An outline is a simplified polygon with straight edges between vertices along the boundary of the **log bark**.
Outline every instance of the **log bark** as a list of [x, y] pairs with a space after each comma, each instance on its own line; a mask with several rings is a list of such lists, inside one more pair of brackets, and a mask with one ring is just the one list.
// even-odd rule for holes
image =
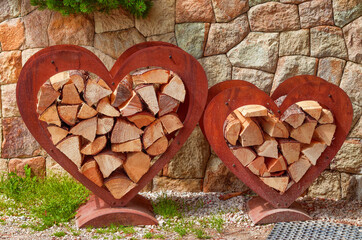
[[280, 139], [279, 142], [280, 148], [282, 153], [288, 164], [289, 165], [299, 160], [299, 157], [301, 148], [301, 144], [297, 141], [290, 139]]
[[241, 122], [236, 118], [235, 114], [231, 113], [227, 118], [224, 124], [224, 136], [227, 141], [231, 144], [234, 145], [236, 145], [241, 131]]
[[326, 109], [322, 109], [321, 115], [319, 120], [317, 121], [321, 124], [330, 124], [334, 122], [334, 118], [332, 112], [330, 110]]
[[239, 161], [243, 166], [247, 166], [250, 163], [256, 158], [256, 154], [255, 153], [251, 148], [247, 147], [232, 147], [231, 150], [234, 155]]
[[115, 91], [112, 93], [111, 98], [111, 105], [114, 107], [118, 107], [132, 97], [132, 89], [133, 85], [132, 78], [130, 75], [126, 75], [120, 82], [117, 87]]
[[258, 118], [259, 122], [261, 125], [264, 131], [272, 137], [281, 138], [288, 138], [289, 136], [289, 132], [286, 126], [276, 117], [272, 114], [268, 113], [268, 116]]
[[158, 94], [159, 113], [158, 113], [160, 117], [169, 113], [177, 111], [180, 104], [181, 103], [177, 100], [165, 94], [161, 93]]
[[97, 124], [97, 117], [93, 117], [93, 118], [81, 121], [78, 124], [71, 128], [70, 132], [71, 134], [81, 136], [88, 140], [88, 141], [93, 142], [96, 136]]
[[95, 160], [91, 160], [83, 164], [83, 165], [80, 170], [80, 172], [84, 175], [90, 180], [96, 184], [97, 186], [102, 187], [103, 185], [103, 179], [102, 174], [99, 169], [99, 167], [96, 161]]
[[94, 156], [94, 158], [97, 162], [104, 178], [106, 178], [110, 176], [112, 172], [113, 172], [118, 168], [122, 166], [126, 158], [125, 154], [120, 153], [116, 153], [112, 151], [108, 150], [106, 150]]
[[107, 137], [105, 136], [101, 136], [97, 138], [94, 141], [87, 144], [81, 149], [81, 153], [85, 155], [95, 155], [99, 153], [105, 148], [107, 141]]
[[268, 135], [269, 134], [264, 134], [264, 142], [260, 145], [255, 147], [256, 153], [260, 156], [268, 157], [273, 158], [277, 158], [278, 156], [278, 142], [273, 138]]
[[88, 119], [94, 117], [98, 113], [95, 109], [91, 107], [87, 104], [83, 102], [78, 113], [77, 117], [80, 119]]
[[98, 103], [99, 100], [110, 95], [113, 92], [110, 90], [105, 88], [98, 84], [95, 80], [89, 79], [87, 82], [84, 92], [84, 94], [83, 96], [88, 105], [91, 106], [97, 103]]
[[336, 125], [332, 124], [326, 124], [316, 127], [316, 128], [313, 134], [313, 139], [323, 142], [327, 144], [327, 146], [330, 146], [332, 142], [336, 128]]
[[267, 116], [268, 110], [264, 106], [258, 105], [244, 105], [246, 106], [239, 107], [238, 110], [244, 117], [258, 117]]
[[81, 152], [80, 153], [81, 144], [81, 140], [79, 136], [69, 136], [56, 145], [57, 148], [64, 154], [79, 168], [81, 167], [82, 162], [83, 158]]
[[316, 120], [318, 120], [320, 117], [322, 111], [322, 107], [320, 106], [318, 102], [314, 101], [302, 101], [297, 103], [296, 103], [300, 108]]
[[135, 85], [146, 84], [164, 84], [168, 83], [170, 76], [170, 72], [169, 70], [161, 69], [142, 69], [138, 71], [133, 73], [132, 74], [132, 79]]
[[284, 193], [286, 190], [288, 185], [289, 177], [262, 177], [260, 178], [262, 182], [276, 190], [281, 191], [279, 192]]
[[42, 121], [44, 121], [49, 124], [53, 124], [59, 127], [61, 126], [61, 121], [59, 117], [57, 109], [56, 104], [54, 104], [49, 107], [40, 115], [39, 119]]
[[120, 172], [117, 172], [104, 181], [104, 184], [113, 196], [115, 199], [119, 199], [123, 197], [125, 195], [131, 190], [137, 186], [137, 184], [133, 183], [124, 173]]
[[68, 134], [69, 133], [68, 130], [55, 126], [48, 126], [47, 128], [51, 136], [52, 141], [54, 145], [55, 145], [65, 138]]
[[123, 165], [125, 171], [131, 180], [136, 183], [140, 180], [145, 173], [149, 170], [150, 166], [150, 162], [151, 158], [146, 154], [142, 152], [137, 152], [135, 153], [129, 153], [127, 154], [127, 158], [124, 164]]
[[165, 94], [181, 102], [184, 102], [186, 94], [185, 86], [184, 85], [180, 77], [176, 75], [166, 84], [161, 86], [161, 93]]
[[179, 118], [176, 113], [170, 113], [159, 118], [160, 122], [161, 121], [164, 131], [166, 134], [170, 134], [182, 128], [183, 128], [183, 124]]
[[325, 143], [321, 142], [312, 141], [311, 144], [307, 145], [304, 145], [301, 151], [304, 155], [310, 161], [312, 165], [316, 165], [317, 161], [326, 148], [327, 146]]
[[106, 116], [113, 117], [118, 117], [120, 116], [120, 112], [114, 107], [110, 104], [110, 102], [109, 97], [105, 97], [100, 100], [97, 106], [97, 111], [102, 114]]
[[149, 147], [156, 141], [160, 138], [165, 135], [163, 129], [162, 124], [160, 120], [156, 120], [145, 129], [143, 136], [143, 145], [146, 150]]
[[291, 129], [290, 136], [292, 138], [302, 143], [306, 144], [310, 144], [310, 143], [312, 139], [315, 128], [317, 124], [317, 121], [316, 121], [308, 116], [307, 116], [304, 122], [300, 127], [293, 129]]
[[58, 106], [58, 112], [59, 116], [66, 124], [70, 126], [74, 126], [77, 120], [77, 116], [79, 105], [61, 105], [63, 106]]
[[71, 83], [64, 85], [62, 92], [62, 98], [61, 103], [64, 104], [71, 104], [69, 105], [76, 104], [80, 104], [84, 101], [82, 101], [76, 88], [74, 83]]
[[128, 122], [128, 121], [121, 118], [118, 118], [111, 135], [111, 143], [121, 143], [140, 138], [140, 135], [144, 132], [131, 123]]
[[97, 129], [96, 134], [98, 135], [102, 135], [106, 134], [112, 130], [114, 123], [114, 118], [105, 116], [103, 117], [98, 118], [97, 125]]
[[112, 144], [112, 151], [117, 152], [138, 152], [142, 151], [142, 144], [140, 138], [132, 140], [122, 143], [116, 143]]
[[167, 150], [168, 146], [168, 140], [166, 136], [163, 136], [156, 141], [149, 147], [146, 150], [147, 154], [149, 154], [151, 156], [156, 156], [162, 154]]
[[60, 92], [54, 90], [54, 88], [48, 83], [46, 83], [42, 85], [39, 91], [37, 108], [37, 112], [40, 114], [41, 114], [51, 105], [57, 100], [60, 95]]
[[153, 85], [138, 85], [135, 90], [136, 92], [145, 103], [153, 115], [155, 115], [159, 112], [159, 108], [157, 99], [155, 89]]
[[141, 112], [134, 115], [127, 117], [127, 119], [131, 122], [132, 122], [139, 128], [141, 128], [149, 125], [155, 121], [156, 119], [151, 113], [145, 112]]
[[288, 171], [290, 176], [293, 180], [296, 183], [300, 181], [300, 180], [305, 174], [309, 168], [310, 168], [311, 164], [307, 158], [303, 155], [302, 155], [300, 159], [292, 164], [288, 167]]
[[142, 102], [141, 101], [137, 94], [133, 91], [132, 90], [132, 95], [129, 99], [119, 106], [119, 108], [121, 115], [125, 117], [134, 115], [135, 114], [139, 112], [142, 112], [143, 108]]
[[243, 117], [241, 113], [237, 110], [233, 111], [237, 117], [240, 121], [242, 126], [242, 128], [239, 141], [243, 147], [259, 145], [263, 143], [263, 137], [262, 132], [258, 125], [250, 118], [247, 118]]

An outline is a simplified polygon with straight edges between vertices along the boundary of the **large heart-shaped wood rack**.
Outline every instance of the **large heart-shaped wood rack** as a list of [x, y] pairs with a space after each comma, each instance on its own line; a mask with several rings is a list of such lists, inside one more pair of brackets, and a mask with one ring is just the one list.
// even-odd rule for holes
[[[256, 87], [242, 81], [237, 84], [230, 85], [226, 83], [214, 89], [213, 97], [208, 104], [204, 113], [203, 124], [205, 134], [211, 146], [215, 152], [229, 169], [241, 180], [260, 196], [277, 208], [284, 208], [288, 207], [304, 192], [329, 164], [342, 145], [349, 132], [352, 121], [353, 111], [350, 100], [345, 92], [337, 86], [327, 82], [317, 77], [311, 76], [298, 76], [289, 79], [279, 86], [271, 97]], [[278, 119], [292, 104], [305, 100], [312, 100], [316, 101], [331, 111], [335, 117], [336, 130], [332, 144], [324, 151], [318, 160], [316, 165], [311, 167], [299, 182], [292, 185], [283, 195], [266, 185], [255, 175], [248, 169], [242, 165], [230, 150], [224, 138], [223, 130], [224, 122], [227, 117], [231, 112], [239, 107], [252, 104], [262, 105], [273, 112]], [[279, 109], [273, 101], [283, 95], [287, 96]]]
[[[167, 43], [157, 42], [149, 42], [136, 45], [129, 49], [120, 56], [109, 72], [104, 65], [93, 53], [86, 49], [72, 45], [59, 45], [46, 48], [33, 55], [23, 67], [17, 85], [17, 102], [21, 116], [32, 135], [54, 160], [60, 164], [64, 169], [101, 199], [111, 206], [124, 206], [138, 194], [152, 179], [177, 152], [187, 139], [199, 120], [206, 104], [207, 92], [207, 79], [203, 69], [196, 59], [176, 46]], [[37, 107], [37, 95], [40, 88], [50, 77], [60, 72], [71, 70], [83, 70], [91, 72], [99, 76], [114, 90], [122, 78], [131, 71], [148, 66], [155, 66], [171, 70], [182, 78], [187, 92], [185, 102], [179, 106], [178, 114], [184, 125], [166, 151], [152, 166], [146, 174], [139, 180], [138, 185], [120, 199], [115, 199], [108, 190], [99, 187], [78, 171], [77, 166], [55, 147], [49, 137], [46, 123], [38, 120]]]

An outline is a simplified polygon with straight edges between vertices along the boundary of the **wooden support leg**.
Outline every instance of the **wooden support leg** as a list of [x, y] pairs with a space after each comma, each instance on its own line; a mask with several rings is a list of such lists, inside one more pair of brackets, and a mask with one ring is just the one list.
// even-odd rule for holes
[[76, 225], [78, 228], [82, 228], [90, 226], [95, 227], [104, 227], [108, 226], [112, 224], [119, 224], [125, 226], [150, 225], [157, 225], [158, 222], [154, 216], [152, 209], [152, 206], [149, 200], [139, 195], [133, 198], [126, 206], [122, 207], [111, 207], [102, 200], [96, 196], [92, 195], [87, 203], [79, 208], [76, 217]]
[[311, 217], [303, 210], [299, 204], [294, 202], [289, 208], [275, 208], [269, 203], [260, 197], [254, 197], [248, 201], [247, 206], [248, 204], [248, 214], [254, 224], [264, 224], [282, 222], [298, 221], [302, 221], [311, 220]]

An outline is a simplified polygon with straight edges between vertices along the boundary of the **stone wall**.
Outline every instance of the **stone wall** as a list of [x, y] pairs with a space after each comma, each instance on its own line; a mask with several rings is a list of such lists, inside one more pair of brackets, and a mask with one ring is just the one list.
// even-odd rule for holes
[[[338, 199], [362, 198], [362, 149], [361, 145], [362, 131], [361, 117], [362, 107], [362, 2], [357, 0], [283, 0], [277, 1], [253, 0], [154, 0], [154, 5], [147, 19], [136, 19], [120, 9], [112, 11], [110, 15], [96, 13], [86, 16], [82, 15], [63, 17], [59, 13], [48, 11], [39, 11], [30, 5], [28, 0], [1, 0], [0, 5], [0, 43], [1, 125], [2, 143], [0, 165], [1, 170], [21, 168], [25, 162], [35, 168], [46, 169], [47, 173], [60, 169], [51, 158], [47, 156], [27, 130], [19, 114], [15, 99], [16, 82], [21, 68], [30, 56], [45, 47], [57, 44], [74, 44], [83, 46], [93, 52], [110, 68], [121, 53], [131, 46], [140, 42], [157, 40], [176, 44], [197, 58], [204, 68], [208, 76], [209, 86], [228, 79], [243, 79], [251, 82], [269, 94], [284, 80], [294, 75], [305, 74], [317, 75], [343, 88], [352, 99], [354, 110], [353, 126], [348, 138], [328, 169], [319, 177], [309, 189], [307, 194], [313, 197], [317, 196]], [[237, 191], [246, 189], [245, 185], [229, 172], [217, 156], [213, 153], [198, 126], [181, 150], [147, 188], [148, 190], [213, 191]]]

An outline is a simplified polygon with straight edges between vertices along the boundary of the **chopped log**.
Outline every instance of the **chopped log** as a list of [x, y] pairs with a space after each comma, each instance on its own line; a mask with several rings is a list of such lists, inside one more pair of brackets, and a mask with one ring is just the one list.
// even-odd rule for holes
[[81, 153], [80, 150], [81, 145], [81, 141], [79, 136], [69, 136], [55, 146], [64, 154], [79, 168], [81, 167], [82, 162], [83, 158]]
[[247, 147], [234, 147], [230, 149], [234, 155], [240, 162], [243, 166], [247, 166], [250, 163], [256, 158], [256, 154], [255, 153], [251, 148]]
[[95, 109], [91, 107], [87, 104], [83, 102], [78, 113], [77, 117], [80, 119], [88, 119], [93, 117], [98, 113]]
[[224, 136], [225, 138], [230, 144], [235, 145], [236, 145], [241, 129], [241, 122], [236, 118], [235, 114], [231, 113], [227, 118], [224, 124]]
[[64, 85], [62, 92], [62, 98], [61, 103], [64, 104], [80, 104], [83, 102], [80, 98], [79, 94], [74, 84], [75, 83], [72, 83]]
[[81, 153], [85, 155], [95, 155], [99, 153], [105, 148], [107, 141], [107, 137], [105, 136], [101, 136], [97, 138], [94, 141], [87, 144], [81, 149]]
[[64, 71], [64, 72], [57, 73], [57, 74], [49, 78], [50, 82], [54, 89], [55, 90], [57, 91], [63, 87], [63, 85], [64, 85], [69, 82], [70, 78], [69, 77], [69, 73], [68, 71]]
[[154, 69], [142, 69], [132, 73], [132, 79], [135, 85], [144, 84], [167, 84], [170, 77], [170, 71], [168, 70], [156, 68]]
[[246, 106], [239, 107], [238, 110], [244, 117], [256, 117], [267, 116], [268, 110], [264, 106], [258, 105], [244, 105]]
[[170, 113], [159, 118], [159, 119], [161, 122], [166, 134], [170, 134], [182, 128], [183, 128], [183, 124], [181, 121], [178, 117], [176, 113]]
[[332, 112], [330, 110], [326, 109], [322, 109], [321, 115], [318, 121], [321, 124], [330, 124], [334, 122], [334, 118]]
[[165, 135], [163, 129], [162, 124], [160, 120], [156, 120], [145, 129], [143, 136], [143, 145], [146, 150], [149, 147], [156, 141], [160, 138]]
[[320, 141], [321, 141], [327, 144], [327, 146], [330, 146], [332, 142], [336, 128], [336, 125], [332, 124], [323, 124], [325, 125], [321, 125], [316, 128], [313, 134], [313, 139]]
[[120, 153], [116, 153], [112, 151], [108, 150], [106, 150], [94, 156], [94, 158], [97, 162], [104, 178], [106, 178], [119, 167], [122, 166], [126, 158], [125, 154]]
[[317, 124], [317, 121], [307, 116], [303, 124], [299, 127], [291, 130], [290, 135], [290, 137], [302, 143], [309, 144], [310, 144], [311, 141], [313, 136], [314, 130]]
[[159, 113], [158, 113], [160, 117], [166, 114], [177, 111], [180, 103], [179, 101], [165, 94], [161, 93], [159, 94], [158, 95]]
[[61, 105], [63, 106], [58, 106], [58, 112], [59, 116], [67, 125], [71, 126], [75, 125], [77, 118], [77, 116], [79, 105]]
[[294, 128], [296, 128], [302, 125], [304, 121], [305, 117], [305, 115], [304, 113], [298, 105], [294, 104], [293, 104], [285, 111], [281, 117], [281, 121], [284, 121], [291, 125]]
[[260, 180], [270, 187], [283, 193], [286, 191], [288, 185], [289, 179], [289, 177], [261, 177]]
[[246, 118], [237, 110], [233, 111], [237, 117], [240, 121], [242, 126], [242, 130], [240, 134], [240, 138], [239, 140], [241, 144], [243, 147], [259, 145], [263, 143], [263, 137], [262, 132], [258, 125], [250, 118]]
[[184, 102], [186, 94], [185, 86], [184, 85], [180, 77], [176, 75], [166, 84], [161, 86], [161, 93], [165, 94], [181, 102]]
[[141, 128], [149, 125], [157, 119], [150, 113], [146, 112], [141, 112], [127, 118], [130, 122], [132, 122], [139, 128]]
[[147, 153], [151, 156], [156, 156], [162, 154], [167, 150], [168, 146], [168, 140], [166, 136], [163, 136], [156, 141], [149, 147], [146, 150]]
[[140, 85], [136, 87], [136, 91], [147, 106], [153, 115], [155, 115], [158, 113], [159, 109], [158, 103], [154, 86], [152, 85]]
[[56, 104], [54, 104], [49, 107], [40, 115], [39, 119], [48, 123], [49, 124], [54, 124], [60, 127], [61, 126], [61, 122], [59, 117], [57, 109]]
[[310, 161], [305, 157], [307, 156], [302, 155], [300, 159], [292, 164], [288, 167], [288, 171], [290, 176], [293, 180], [293, 181], [297, 183], [303, 177], [307, 171], [311, 166], [311, 165]]
[[136, 183], [140, 180], [145, 173], [149, 170], [151, 158], [146, 154], [142, 152], [138, 152], [134, 153], [129, 153], [127, 154], [127, 158], [124, 164], [123, 163], [123, 167], [125, 171], [131, 180]]
[[131, 97], [132, 97], [132, 89], [133, 85], [132, 78], [130, 75], [126, 75], [120, 82], [115, 90], [112, 94], [111, 97], [111, 105], [115, 107], [118, 107], [125, 102]]
[[106, 116], [98, 118], [97, 127], [96, 135], [103, 135], [111, 131], [113, 127], [114, 123], [114, 119], [111, 117], [107, 117]]
[[289, 165], [298, 160], [299, 160], [299, 157], [301, 148], [301, 144], [297, 141], [290, 139], [280, 139], [279, 142], [280, 148], [282, 153], [288, 164]]
[[123, 197], [125, 195], [131, 190], [137, 186], [138, 185], [134, 183], [123, 173], [116, 172], [114, 174], [104, 181], [104, 184], [110, 192], [115, 199], [119, 199]]
[[130, 98], [118, 107], [122, 116], [124, 116], [124, 117], [133, 115], [139, 112], [142, 112], [143, 108], [142, 102], [141, 101], [137, 94], [133, 91], [130, 93], [132, 94]]
[[260, 156], [256, 158], [251, 162], [251, 163], [247, 165], [248, 169], [253, 173], [258, 176], [262, 176], [264, 172], [265, 166], [264, 157]]
[[111, 149], [112, 147], [112, 151], [117, 152], [137, 152], [142, 151], [142, 144], [140, 138], [132, 140], [122, 143], [116, 143], [112, 144]]
[[264, 142], [260, 145], [255, 147], [256, 153], [260, 156], [268, 157], [273, 158], [278, 158], [278, 144], [276, 140], [268, 135], [269, 134], [264, 134]]
[[316, 120], [318, 120], [320, 117], [322, 111], [322, 107], [320, 106], [318, 102], [314, 101], [309, 101], [309, 100], [307, 101], [303, 101], [295, 103], [300, 107], [301, 109], [307, 113]]
[[54, 90], [54, 88], [48, 83], [44, 83], [40, 88], [39, 92], [37, 108], [37, 112], [40, 114], [44, 112], [50, 105], [54, 103], [55, 100], [60, 96], [60, 92]]
[[85, 86], [85, 81], [84, 74], [82, 72], [78, 71], [72, 71], [70, 74], [70, 78], [71, 82], [75, 85], [79, 93], [80, 93], [84, 90]]
[[83, 96], [88, 105], [91, 106], [94, 104], [98, 103], [99, 100], [110, 95], [112, 92], [111, 90], [104, 88], [98, 84], [95, 80], [89, 79], [87, 82], [84, 92], [84, 94]]
[[265, 161], [267, 169], [267, 171], [271, 173], [273, 172], [277, 172], [285, 170], [287, 170], [287, 167], [286, 162], [283, 156], [284, 155], [278, 154], [280, 155], [276, 158], [266, 158]]
[[316, 142], [314, 140], [311, 144], [303, 146], [302, 151], [301, 151], [305, 156], [310, 161], [312, 165], [316, 165], [317, 161], [326, 148], [328, 146], [324, 143], [322, 142]]
[[52, 141], [54, 145], [55, 145], [65, 138], [68, 134], [68, 130], [55, 126], [48, 126], [47, 128], [51, 136]]
[[283, 138], [288, 138], [289, 136], [289, 132], [285, 125], [276, 117], [273, 114], [269, 113], [268, 112], [268, 116], [259, 118], [258, 119], [264, 131], [272, 137]]
[[114, 107], [110, 104], [110, 102], [109, 97], [105, 97], [100, 100], [97, 106], [97, 110], [98, 112], [110, 117], [118, 117], [120, 116], [120, 112]]
[[81, 136], [88, 140], [88, 141], [93, 142], [96, 136], [97, 124], [97, 117], [93, 117], [93, 118], [81, 121], [78, 124], [71, 128], [70, 132], [71, 134]]
[[140, 138], [140, 136], [143, 132], [142, 130], [136, 127], [136, 126], [121, 118], [118, 118], [111, 135], [111, 143], [121, 143]]
[[95, 160], [91, 160], [83, 164], [83, 165], [80, 170], [80, 172], [84, 175], [90, 180], [96, 184], [97, 186], [102, 187], [103, 183], [103, 179], [102, 174], [99, 169], [99, 167], [96, 161]]

